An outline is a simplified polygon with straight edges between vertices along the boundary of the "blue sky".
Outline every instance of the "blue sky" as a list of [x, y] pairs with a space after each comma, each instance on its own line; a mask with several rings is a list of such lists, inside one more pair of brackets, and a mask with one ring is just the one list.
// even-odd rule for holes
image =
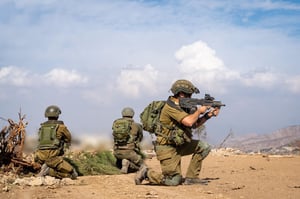
[[[164, 1], [88, 0], [84, 1], [64, 0], [1, 0], [0, 7], [0, 116], [17, 120], [20, 107], [28, 122], [27, 134], [35, 136], [40, 123], [44, 121], [44, 110], [48, 105], [55, 104], [62, 108], [61, 117], [75, 136], [110, 137], [112, 121], [120, 116], [121, 109], [126, 106], [134, 107], [136, 113], [135, 118], [139, 122], [139, 114], [147, 104], [153, 100], [166, 99], [170, 94], [169, 90], [175, 79], [190, 79], [202, 92], [194, 97], [202, 98], [206, 92], [226, 104], [219, 116], [207, 122], [206, 126], [211, 142], [221, 142], [231, 129], [237, 135], [270, 133], [284, 127], [300, 124], [298, 113], [300, 92], [300, 3], [296, 1], [255, 0], [251, 1], [203, 1], [199, 0]], [[0, 120], [1, 127], [8, 124]]]

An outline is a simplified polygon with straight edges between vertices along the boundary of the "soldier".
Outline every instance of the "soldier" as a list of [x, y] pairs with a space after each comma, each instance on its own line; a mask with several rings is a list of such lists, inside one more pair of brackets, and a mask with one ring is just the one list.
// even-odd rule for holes
[[134, 114], [134, 109], [127, 107], [122, 110], [122, 118], [117, 119], [114, 121], [112, 126], [114, 142], [114, 155], [117, 160], [117, 167], [121, 169], [121, 173], [125, 173], [124, 174], [137, 171], [144, 162], [144, 157], [141, 151], [140, 147], [140, 143], [143, 138], [143, 130], [141, 124], [134, 122], [133, 118]]
[[[157, 158], [160, 162], [162, 173], [157, 172], [145, 166], [144, 164], [136, 174], [135, 178], [135, 182], [137, 185], [141, 184], [143, 180], [147, 180], [152, 184], [175, 186], [183, 183], [184, 185], [197, 184], [207, 184], [207, 181], [203, 180], [198, 177], [201, 169], [203, 159], [209, 154], [211, 147], [206, 143], [202, 141], [192, 139], [192, 129], [198, 127], [203, 124], [209, 119], [218, 115], [220, 108], [212, 108], [208, 106], [199, 106], [195, 112], [191, 114], [184, 111], [179, 105], [179, 98], [190, 98], [193, 93], [199, 93], [199, 91], [189, 80], [178, 80], [171, 86], [171, 91], [174, 95], [169, 97], [160, 114], [160, 122], [161, 128], [160, 133], [156, 133], [156, 140], [155, 149]], [[183, 179], [181, 169], [181, 156], [192, 155], [189, 166], [187, 170], [185, 179]]]
[[45, 176], [47, 175], [59, 178], [64, 178], [68, 177], [72, 179], [76, 179], [78, 175], [75, 169], [66, 161], [65, 161], [63, 157], [64, 153], [64, 145], [70, 145], [71, 141], [71, 135], [69, 131], [65, 125], [63, 121], [58, 120], [61, 111], [59, 107], [54, 105], [50, 105], [52, 106], [47, 107], [45, 111], [45, 116], [49, 120], [43, 123], [42, 123], [38, 133], [38, 144], [37, 149], [35, 153], [35, 162], [42, 164], [41, 170], [38, 176]]

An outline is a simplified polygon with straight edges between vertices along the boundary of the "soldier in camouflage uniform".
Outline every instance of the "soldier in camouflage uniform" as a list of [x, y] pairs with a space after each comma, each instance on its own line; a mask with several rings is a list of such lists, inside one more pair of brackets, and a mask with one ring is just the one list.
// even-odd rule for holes
[[49, 120], [43, 123], [42, 123], [38, 133], [39, 138], [38, 143], [37, 149], [35, 153], [35, 161], [42, 165], [40, 173], [37, 175], [41, 176], [45, 176], [47, 175], [59, 178], [64, 178], [68, 177], [72, 179], [76, 179], [78, 175], [75, 169], [66, 161], [65, 161], [63, 157], [64, 153], [64, 146], [70, 145], [71, 141], [71, 135], [69, 131], [65, 125], [63, 121], [58, 120], [61, 111], [59, 107], [54, 105], [50, 105], [52, 106], [47, 107], [45, 111], [45, 116]]
[[[191, 114], [184, 111], [179, 105], [179, 98], [186, 97], [190, 98], [193, 93], [199, 93], [199, 91], [189, 80], [177, 80], [172, 86], [171, 90], [174, 95], [169, 97], [160, 115], [161, 133], [156, 134], [156, 140], [155, 149], [157, 158], [160, 162], [162, 173], [150, 169], [145, 165], [142, 166], [135, 176], [135, 182], [137, 185], [141, 184], [143, 180], [147, 180], [152, 184], [175, 186], [181, 184], [189, 185], [192, 184], [207, 184], [207, 181], [200, 179], [199, 175], [201, 168], [203, 159], [209, 154], [211, 147], [206, 143], [200, 140], [196, 140], [192, 139], [192, 129], [198, 127], [203, 124], [209, 119], [218, 115], [219, 111], [219, 108], [212, 108], [208, 106], [199, 106], [195, 112]], [[181, 168], [181, 156], [192, 155], [189, 166], [187, 170], [185, 179], [183, 178]]]
[[[114, 155], [117, 160], [117, 167], [121, 169], [121, 173], [125, 174], [130, 172], [134, 172], [138, 170], [144, 161], [144, 156], [141, 151], [140, 147], [140, 143], [143, 138], [143, 130], [141, 124], [134, 122], [133, 118], [134, 114], [134, 109], [127, 107], [122, 110], [122, 117], [114, 121], [112, 126], [114, 139]], [[128, 128], [125, 128], [121, 133], [126, 135], [121, 135], [119, 139], [114, 129], [118, 126], [124, 126], [128, 125]]]

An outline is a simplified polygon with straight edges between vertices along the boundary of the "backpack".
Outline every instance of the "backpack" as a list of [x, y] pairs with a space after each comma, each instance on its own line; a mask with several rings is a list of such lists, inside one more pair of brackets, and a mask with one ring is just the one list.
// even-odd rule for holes
[[145, 107], [143, 111], [140, 115], [140, 119], [143, 127], [143, 130], [147, 131], [152, 134], [155, 133], [158, 127], [160, 115], [162, 109], [166, 103], [166, 101], [152, 101], [149, 105]]
[[128, 141], [130, 137], [131, 126], [133, 122], [132, 120], [127, 120], [129, 119], [120, 118], [122, 119], [118, 119], [113, 122], [113, 126], [112, 126], [114, 141], [117, 144], [127, 144]]

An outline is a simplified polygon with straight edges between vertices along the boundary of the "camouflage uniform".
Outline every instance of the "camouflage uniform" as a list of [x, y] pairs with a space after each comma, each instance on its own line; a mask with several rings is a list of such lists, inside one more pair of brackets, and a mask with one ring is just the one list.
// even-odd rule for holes
[[117, 167], [120, 168], [122, 173], [125, 173], [137, 171], [143, 163], [144, 161], [143, 155], [140, 148], [140, 142], [142, 141], [143, 137], [143, 131], [142, 127], [139, 123], [133, 122], [135, 121], [131, 118], [133, 117], [133, 112], [130, 114], [126, 115], [126, 112], [125, 115], [123, 110], [122, 113], [123, 117], [119, 119], [124, 119], [130, 121], [131, 123], [130, 137], [128, 141], [124, 144], [119, 144], [116, 142], [114, 142], [114, 151], [113, 153], [117, 160]]
[[[187, 184], [202, 184], [204, 181], [198, 178], [201, 168], [203, 159], [209, 154], [211, 147], [206, 143], [202, 141], [192, 139], [192, 128], [200, 126], [211, 117], [205, 112], [208, 108], [207, 106], [197, 107], [197, 111], [191, 114], [184, 111], [179, 105], [179, 98], [190, 98], [193, 93], [199, 93], [199, 91], [189, 80], [177, 80], [172, 86], [171, 90], [174, 95], [169, 97], [161, 112], [158, 126], [161, 126], [156, 132], [156, 139], [155, 150], [157, 158], [160, 162], [162, 173], [158, 172], [143, 165], [136, 175], [135, 182], [137, 185], [141, 184], [143, 180], [148, 180], [151, 184], [155, 184], [171, 186], [175, 186], [182, 183]], [[186, 174], [185, 180], [183, 181], [181, 166], [181, 157], [187, 155], [192, 155]], [[181, 122], [186, 118], [190, 118], [185, 120], [186, 124], [190, 125], [193, 123], [192, 127], [186, 126]], [[205, 114], [200, 118], [200, 114]], [[211, 114], [214, 112], [208, 112]]]
[[[64, 144], [71, 144], [71, 134], [67, 128], [62, 121], [58, 121], [56, 117], [55, 119], [51, 119], [41, 124], [39, 131], [39, 143], [36, 151], [35, 152], [35, 162], [42, 164], [49, 168], [48, 172], [43, 175], [49, 175], [54, 177], [61, 178], [69, 177], [74, 179], [78, 176], [74, 168], [66, 161], [65, 161], [63, 157], [64, 153]], [[46, 137], [50, 137], [49, 132], [47, 132], [42, 136], [41, 133], [43, 129], [48, 127], [53, 128], [56, 130], [55, 134], [55, 138], [50, 138], [50, 141], [44, 141], [49, 138], [43, 138], [40, 136]], [[47, 142], [47, 144], [44, 143]]]
[[[183, 144], [179, 146], [174, 145], [173, 141], [167, 140], [164, 136], [157, 135], [155, 150], [156, 152], [157, 158], [160, 162], [162, 173], [159, 173], [153, 170], [149, 169], [147, 176], [148, 176], [149, 182], [155, 184], [172, 185], [176, 185], [181, 184], [182, 179], [181, 162], [181, 157], [187, 155], [193, 154], [188, 168], [186, 174], [186, 178], [198, 178], [201, 168], [202, 164], [202, 160], [209, 154], [210, 150], [210, 146], [206, 143], [199, 140], [192, 140], [192, 132], [191, 128], [185, 127], [179, 123], [181, 120], [189, 114], [185, 112], [177, 105], [177, 107], [173, 107], [169, 105], [171, 103], [167, 103], [164, 107], [161, 114], [160, 121], [162, 123], [163, 127], [162, 133], [165, 135], [170, 135], [170, 130], [163, 126], [170, 126], [179, 125], [179, 128], [183, 130], [187, 136], [185, 139]], [[172, 97], [168, 99], [172, 102]]]

